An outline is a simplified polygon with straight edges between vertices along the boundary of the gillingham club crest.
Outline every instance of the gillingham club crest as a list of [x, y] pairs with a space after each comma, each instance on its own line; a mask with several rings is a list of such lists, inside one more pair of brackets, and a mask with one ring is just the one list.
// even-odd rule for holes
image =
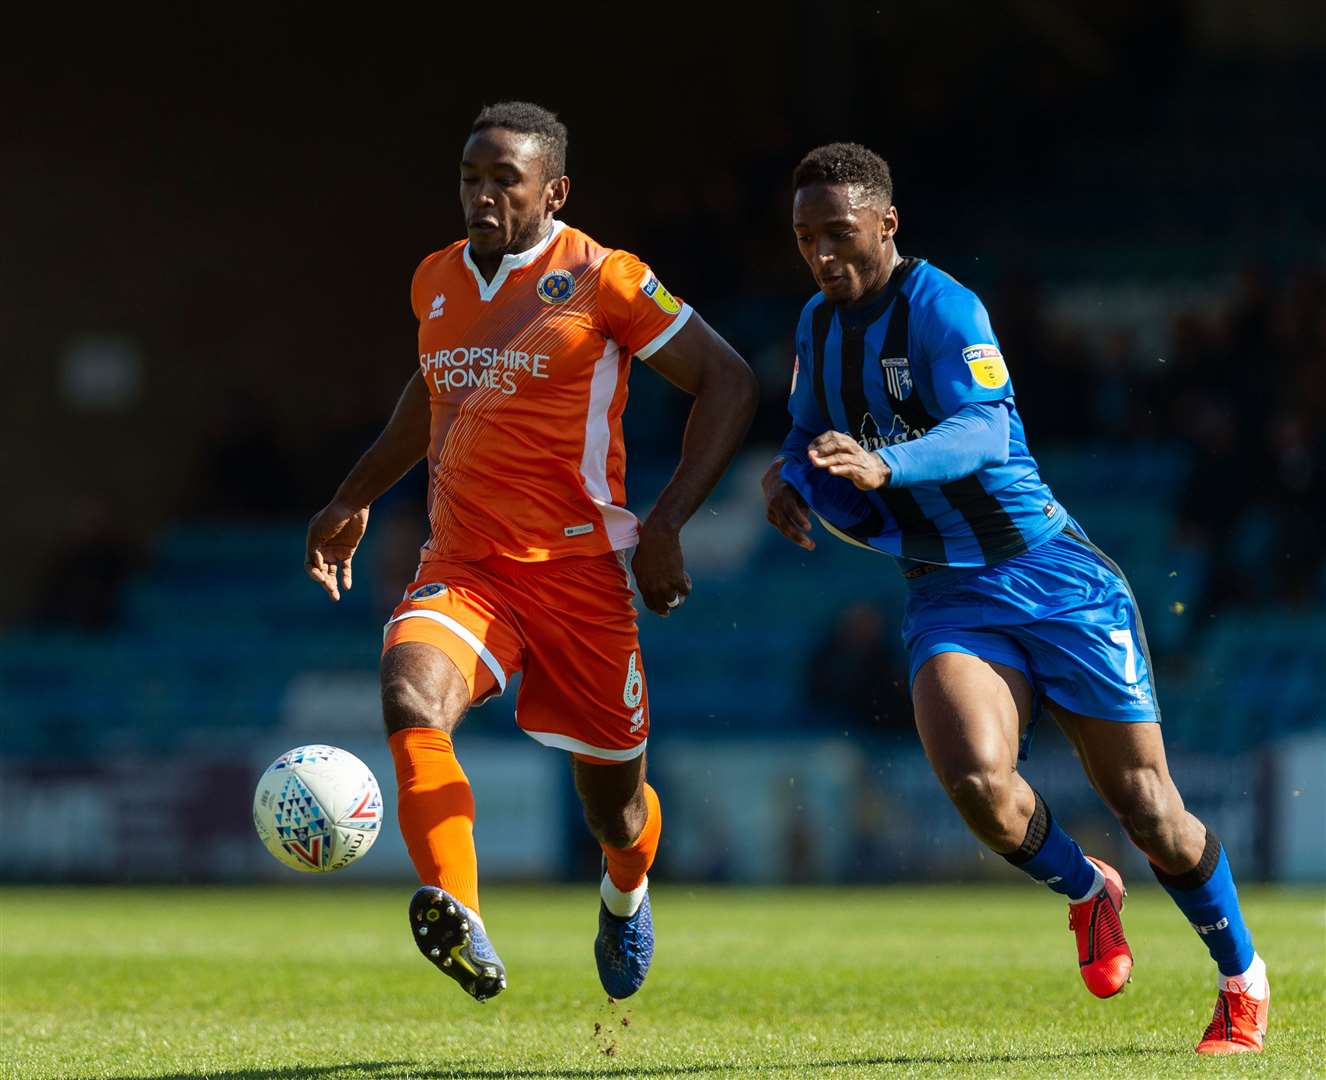
[[543, 276], [539, 281], [536, 287], [537, 294], [543, 302], [554, 305], [567, 301], [573, 294], [575, 283], [573, 275], [568, 271], [560, 269], [554, 269]]
[[880, 361], [889, 395], [896, 401], [902, 401], [909, 397], [912, 392], [913, 386], [908, 357], [881, 357]]

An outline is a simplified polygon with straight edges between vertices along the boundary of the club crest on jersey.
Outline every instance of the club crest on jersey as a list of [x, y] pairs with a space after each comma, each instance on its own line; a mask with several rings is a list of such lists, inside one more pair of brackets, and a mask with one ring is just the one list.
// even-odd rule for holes
[[420, 587], [411, 592], [409, 598], [411, 601], [418, 602], [430, 599], [439, 595], [445, 592], [447, 588], [446, 584], [438, 583], [431, 583]]
[[570, 299], [575, 287], [575, 280], [572, 274], [568, 271], [560, 269], [554, 269], [545, 274], [539, 281], [536, 287], [537, 294], [542, 301], [548, 304], [554, 305], [562, 303]]
[[908, 356], [899, 357], [879, 357], [889, 395], [896, 401], [903, 401], [911, 395], [913, 389], [913, 385]]
[[681, 304], [661, 283], [651, 271], [641, 286], [642, 292], [653, 300], [661, 310], [670, 315], [677, 315], [681, 309]]
[[962, 355], [976, 384], [987, 389], [998, 389], [1008, 382], [1008, 372], [1002, 355], [998, 347], [992, 344], [977, 344], [963, 348]]

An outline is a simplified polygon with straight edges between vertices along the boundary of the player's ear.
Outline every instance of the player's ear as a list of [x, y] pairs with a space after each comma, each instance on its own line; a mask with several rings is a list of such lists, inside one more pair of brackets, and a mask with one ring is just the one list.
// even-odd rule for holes
[[881, 224], [881, 239], [886, 240], [893, 236], [897, 231], [899, 222], [897, 208], [891, 204], [881, 216], [880, 220]]
[[566, 203], [569, 194], [570, 178], [564, 175], [549, 182], [546, 189], [546, 205], [549, 214], [556, 214]]

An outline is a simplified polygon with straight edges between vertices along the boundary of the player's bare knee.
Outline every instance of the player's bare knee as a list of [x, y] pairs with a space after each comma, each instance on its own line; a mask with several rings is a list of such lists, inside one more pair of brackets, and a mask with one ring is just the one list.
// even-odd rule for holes
[[1019, 815], [1013, 772], [1002, 766], [998, 768], [973, 768], [940, 777], [946, 792], [967, 824], [980, 839], [997, 850], [1011, 850], [1021, 844], [1026, 826], [1025, 815]]
[[383, 678], [381, 686], [382, 707], [385, 728], [388, 734], [410, 727], [428, 727], [443, 728], [441, 711], [437, 700], [429, 700], [408, 677], [400, 674]]
[[1006, 769], [974, 767], [951, 771], [939, 777], [950, 799], [964, 814], [971, 813], [996, 817], [1003, 803], [1011, 796], [1011, 786]]
[[450, 677], [455, 667], [445, 657], [426, 646], [403, 645], [389, 651], [383, 658], [380, 680], [384, 725], [388, 735], [409, 727], [431, 727], [450, 733], [458, 724], [468, 705], [468, 692], [462, 681]]

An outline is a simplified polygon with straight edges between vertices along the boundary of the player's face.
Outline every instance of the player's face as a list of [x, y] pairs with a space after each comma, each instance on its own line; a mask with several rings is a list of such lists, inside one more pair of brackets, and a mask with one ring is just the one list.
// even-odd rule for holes
[[891, 258], [890, 243], [897, 226], [897, 210], [891, 206], [882, 212], [859, 198], [856, 189], [846, 185], [816, 184], [798, 189], [794, 201], [793, 224], [799, 250], [822, 292], [831, 302], [850, 305], [878, 291], [887, 281]]
[[565, 176], [551, 181], [545, 178], [543, 158], [536, 138], [497, 128], [489, 128], [471, 135], [463, 150], [460, 171], [460, 193], [469, 240], [475, 255], [497, 255], [524, 250], [537, 242], [547, 217], [564, 204], [569, 182]]

